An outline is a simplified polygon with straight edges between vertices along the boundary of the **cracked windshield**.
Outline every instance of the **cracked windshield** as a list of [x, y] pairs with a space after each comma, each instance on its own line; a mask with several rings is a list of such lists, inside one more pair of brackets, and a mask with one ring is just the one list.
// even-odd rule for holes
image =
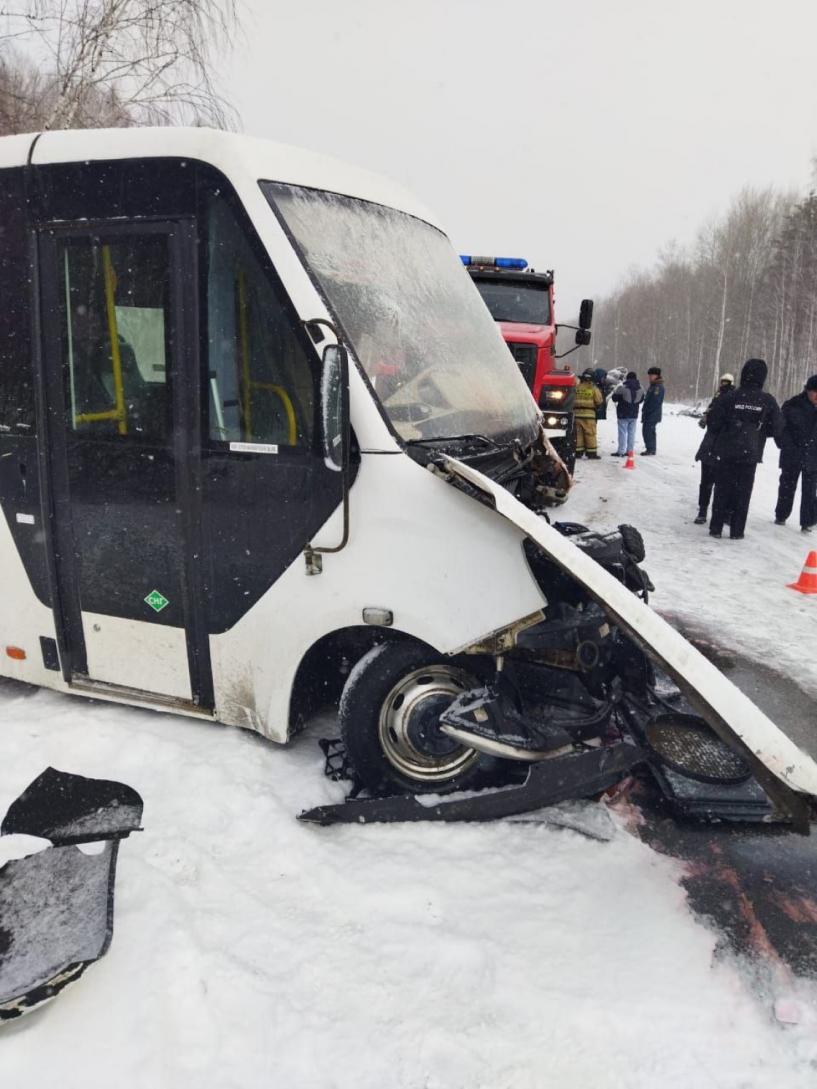
[[446, 237], [433, 227], [409, 215], [382, 206], [329, 193], [273, 183], [262, 183], [266, 195], [278, 208], [329, 301], [397, 434], [405, 441], [451, 438], [466, 434], [532, 439], [539, 414], [515, 363]]

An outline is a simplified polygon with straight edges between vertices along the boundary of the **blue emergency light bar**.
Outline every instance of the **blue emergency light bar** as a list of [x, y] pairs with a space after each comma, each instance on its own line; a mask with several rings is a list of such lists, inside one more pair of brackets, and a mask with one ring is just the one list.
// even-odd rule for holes
[[527, 259], [507, 257], [488, 257], [464, 255], [460, 255], [460, 259], [466, 267], [473, 266], [491, 266], [499, 268], [510, 269], [523, 270], [528, 267]]

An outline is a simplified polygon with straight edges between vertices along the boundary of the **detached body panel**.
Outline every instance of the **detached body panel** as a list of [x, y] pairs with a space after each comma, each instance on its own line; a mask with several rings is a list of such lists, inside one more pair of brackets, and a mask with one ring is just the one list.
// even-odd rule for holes
[[[76, 981], [88, 966], [107, 952], [113, 933], [114, 886], [119, 841], [141, 826], [142, 800], [135, 791], [123, 784], [66, 774], [49, 768], [11, 805], [2, 825], [1, 836], [20, 834], [50, 839], [52, 845], [37, 853], [6, 863], [0, 870], [0, 1021], [14, 1019], [55, 997], [65, 986]], [[95, 843], [94, 853], [85, 853], [78, 844]]]

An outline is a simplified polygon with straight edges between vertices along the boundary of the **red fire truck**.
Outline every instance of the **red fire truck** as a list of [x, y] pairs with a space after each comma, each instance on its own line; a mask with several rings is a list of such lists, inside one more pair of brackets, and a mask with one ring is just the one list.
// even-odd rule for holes
[[[554, 318], [553, 270], [537, 274], [523, 258], [490, 257], [461, 255], [461, 260], [468, 270], [495, 321], [499, 324], [501, 333], [544, 415], [545, 431], [571, 471], [575, 462], [573, 415], [576, 379], [569, 365], [556, 363], [568, 353], [556, 356], [556, 335], [558, 327]], [[592, 300], [582, 300], [578, 326], [561, 326], [576, 330], [576, 347], [590, 343], [593, 306]]]

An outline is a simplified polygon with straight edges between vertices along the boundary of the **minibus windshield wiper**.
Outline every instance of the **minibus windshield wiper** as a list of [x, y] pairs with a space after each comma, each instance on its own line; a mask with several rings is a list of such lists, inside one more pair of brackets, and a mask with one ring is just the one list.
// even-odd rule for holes
[[468, 433], [460, 435], [412, 439], [408, 441], [408, 445], [423, 445], [435, 443], [479, 442], [497, 449], [502, 449], [499, 443], [485, 435], [473, 433]]

